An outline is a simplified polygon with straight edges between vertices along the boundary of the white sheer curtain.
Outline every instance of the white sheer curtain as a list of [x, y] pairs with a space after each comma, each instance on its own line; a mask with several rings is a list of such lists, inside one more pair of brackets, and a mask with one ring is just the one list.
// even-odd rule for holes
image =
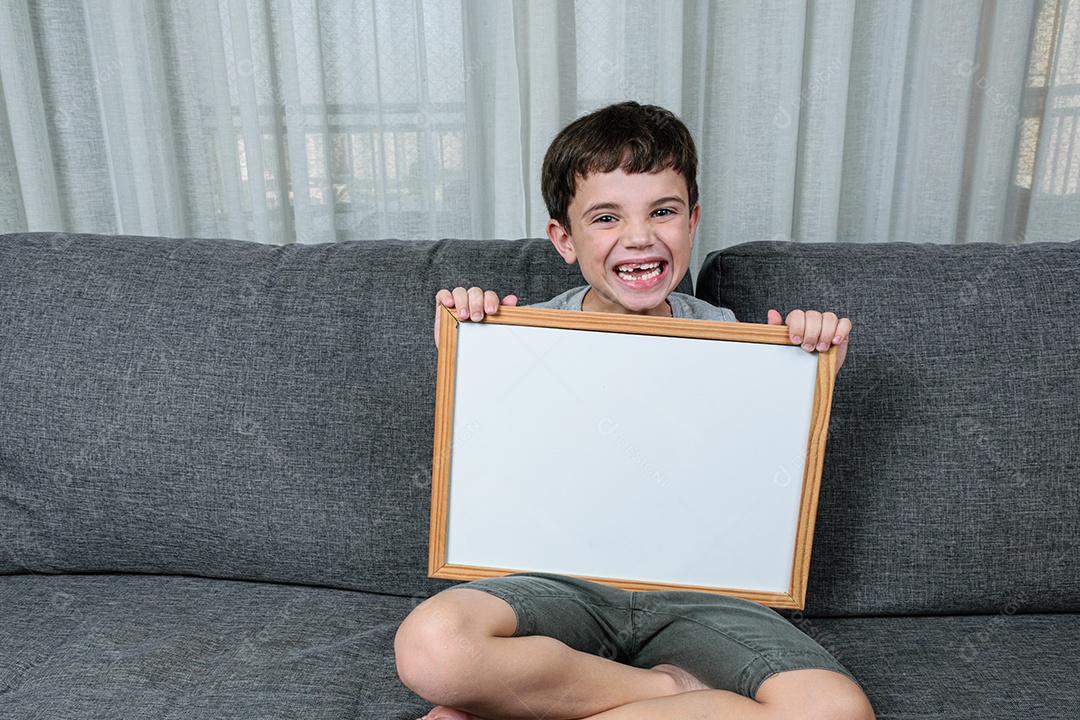
[[0, 231], [45, 230], [240, 238], [276, 243], [393, 237], [510, 238], [541, 235], [547, 218], [539, 192], [539, 168], [547, 144], [561, 126], [584, 111], [626, 98], [663, 105], [683, 116], [699, 140], [703, 217], [697, 260], [710, 250], [746, 240], [996, 242], [1076, 239], [1080, 234], [1080, 1], [794, 0], [763, 1], [525, 0], [186, 0], [175, 2], [1, 0], [0, 5]]

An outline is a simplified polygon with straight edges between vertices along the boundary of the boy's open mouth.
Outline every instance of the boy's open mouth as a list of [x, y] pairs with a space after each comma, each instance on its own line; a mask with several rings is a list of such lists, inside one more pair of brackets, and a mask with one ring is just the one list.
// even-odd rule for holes
[[629, 263], [616, 266], [615, 270], [620, 279], [630, 282], [648, 280], [657, 277], [662, 274], [667, 264], [663, 260], [643, 263]]

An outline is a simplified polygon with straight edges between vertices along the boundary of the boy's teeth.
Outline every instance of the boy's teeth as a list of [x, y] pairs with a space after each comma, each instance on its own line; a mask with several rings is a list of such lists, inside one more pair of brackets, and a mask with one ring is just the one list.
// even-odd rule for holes
[[[643, 280], [650, 279], [659, 275], [661, 271], [661, 262], [651, 262], [640, 264], [628, 264], [616, 267], [617, 274], [624, 280]], [[634, 271], [644, 271], [642, 274], [634, 275]]]
[[643, 270], [653, 269], [659, 267], [660, 263], [658, 262], [650, 262], [652, 263], [638, 264], [629, 264], [617, 267], [620, 272], [629, 272], [636, 269]]

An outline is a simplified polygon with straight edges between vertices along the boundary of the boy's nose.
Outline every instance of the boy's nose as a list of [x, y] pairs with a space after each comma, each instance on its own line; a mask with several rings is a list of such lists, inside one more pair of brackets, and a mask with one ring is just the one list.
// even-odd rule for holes
[[639, 222], [627, 224], [626, 228], [621, 237], [621, 241], [624, 247], [633, 248], [637, 248], [651, 246], [655, 240], [649, 223]]

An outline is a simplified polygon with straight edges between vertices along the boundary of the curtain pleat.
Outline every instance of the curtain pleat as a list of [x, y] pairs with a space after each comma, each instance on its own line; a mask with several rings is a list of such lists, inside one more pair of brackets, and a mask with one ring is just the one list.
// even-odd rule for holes
[[[838, 239], [843, 172], [844, 148], [847, 126], [853, 39], [855, 30], [856, 0], [841, 2], [810, 2], [808, 6], [801, 86], [798, 98], [779, 108], [772, 122], [779, 128], [793, 128], [795, 113], [798, 117], [792, 226], [788, 232], [792, 237], [816, 241]], [[786, 234], [781, 226], [780, 237]]]
[[24, 3], [5, 3], [0, 6], [0, 84], [3, 89], [5, 116], [3, 151], [0, 162], [7, 180], [4, 215], [5, 225], [37, 227], [61, 221], [61, 206], [58, 194], [54, 148], [48, 130], [47, 88], [42, 86], [49, 67], [35, 51], [35, 35], [28, 9]]

